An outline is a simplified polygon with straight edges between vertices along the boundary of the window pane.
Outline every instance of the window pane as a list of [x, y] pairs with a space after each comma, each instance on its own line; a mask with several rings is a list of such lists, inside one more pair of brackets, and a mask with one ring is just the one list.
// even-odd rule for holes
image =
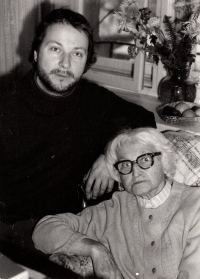
[[[145, 87], [152, 88], [153, 74], [153, 60], [150, 56], [148, 52], [146, 52], [145, 59], [144, 72], [143, 87]], [[156, 16], [156, 8], [157, 0], [149, 0], [148, 2], [148, 6], [151, 11], [150, 17], [154, 17]]]
[[[132, 70], [134, 67], [134, 59], [131, 58], [128, 53], [128, 45], [134, 44], [132, 37], [128, 32], [124, 32], [118, 33], [114, 18], [114, 11], [118, 11], [119, 7], [123, 0], [100, 0], [99, 23], [99, 39], [96, 43], [96, 51], [99, 56], [110, 58], [120, 59], [127, 60], [132, 63]], [[152, 88], [153, 70], [153, 62], [150, 58], [148, 53], [146, 53], [145, 58], [143, 86], [144, 87]], [[152, 12], [150, 16], [156, 16], [156, 4], [157, 0], [148, 0], [148, 6]]]
[[156, 8], [157, 0], [148, 0], [148, 6], [151, 11], [151, 17], [155, 17], [156, 15]]
[[99, 21], [99, 40], [96, 44], [96, 50], [98, 54], [99, 55], [105, 57], [130, 60], [130, 57], [127, 52], [128, 45], [132, 43], [132, 38], [130, 34], [126, 32], [118, 33], [117, 30], [117, 25], [115, 24], [114, 15], [114, 11], [118, 11], [119, 7], [122, 2], [122, 0], [101, 0], [100, 2]]

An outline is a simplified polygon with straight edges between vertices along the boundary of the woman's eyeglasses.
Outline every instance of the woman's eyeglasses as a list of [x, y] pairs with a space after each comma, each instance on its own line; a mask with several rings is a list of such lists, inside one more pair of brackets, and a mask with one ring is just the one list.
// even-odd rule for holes
[[154, 157], [162, 154], [160, 153], [162, 152], [155, 152], [153, 153], [149, 153], [143, 154], [137, 157], [138, 158], [134, 161], [128, 160], [122, 160], [115, 163], [114, 166], [118, 171], [120, 174], [125, 175], [129, 174], [132, 172], [134, 163], [135, 163], [142, 169], [147, 169], [154, 165]]

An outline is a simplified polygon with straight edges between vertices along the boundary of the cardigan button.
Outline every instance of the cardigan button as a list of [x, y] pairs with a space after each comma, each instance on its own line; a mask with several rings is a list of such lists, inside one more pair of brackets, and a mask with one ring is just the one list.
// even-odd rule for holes
[[152, 241], [151, 244], [151, 246], [154, 246], [155, 242], [156, 241]]
[[153, 216], [151, 215], [149, 215], [149, 219], [153, 219]]
[[153, 268], [152, 271], [152, 273], [155, 273], [156, 272], [156, 268]]

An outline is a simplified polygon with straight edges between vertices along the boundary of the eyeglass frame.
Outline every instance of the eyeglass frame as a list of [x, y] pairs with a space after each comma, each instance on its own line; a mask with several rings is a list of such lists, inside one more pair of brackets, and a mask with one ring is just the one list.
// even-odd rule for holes
[[[127, 175], [131, 173], [133, 170], [133, 166], [135, 162], [141, 169], [147, 169], [151, 168], [154, 164], [154, 157], [157, 156], [161, 155], [161, 152], [154, 152], [152, 153], [146, 153], [141, 155], [136, 158], [137, 159], [133, 161], [126, 159], [119, 161], [114, 164], [113, 165], [118, 172], [123, 175]], [[150, 155], [150, 156], [152, 160], [151, 165], [149, 167], [145, 168], [141, 167], [138, 163], [139, 158], [143, 157], [144, 156], [146, 155]], [[121, 172], [118, 168], [118, 166], [121, 162], [122, 163], [124, 162], [130, 162], [131, 164], [131, 168], [130, 172], [129, 172], [125, 174]]]

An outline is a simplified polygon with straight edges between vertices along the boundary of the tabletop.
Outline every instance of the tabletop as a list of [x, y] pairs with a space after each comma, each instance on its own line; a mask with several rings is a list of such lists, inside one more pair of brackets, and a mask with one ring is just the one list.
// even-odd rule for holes
[[158, 130], [162, 131], [165, 130], [185, 130], [194, 134], [196, 134], [200, 135], [200, 124], [198, 125], [187, 125], [171, 124], [167, 123], [161, 119], [157, 111], [157, 108], [162, 105], [158, 98], [157, 97], [143, 94], [135, 93], [125, 92], [121, 90], [115, 90], [116, 95], [117, 95], [126, 100], [142, 106], [148, 110], [153, 112], [154, 114]]

